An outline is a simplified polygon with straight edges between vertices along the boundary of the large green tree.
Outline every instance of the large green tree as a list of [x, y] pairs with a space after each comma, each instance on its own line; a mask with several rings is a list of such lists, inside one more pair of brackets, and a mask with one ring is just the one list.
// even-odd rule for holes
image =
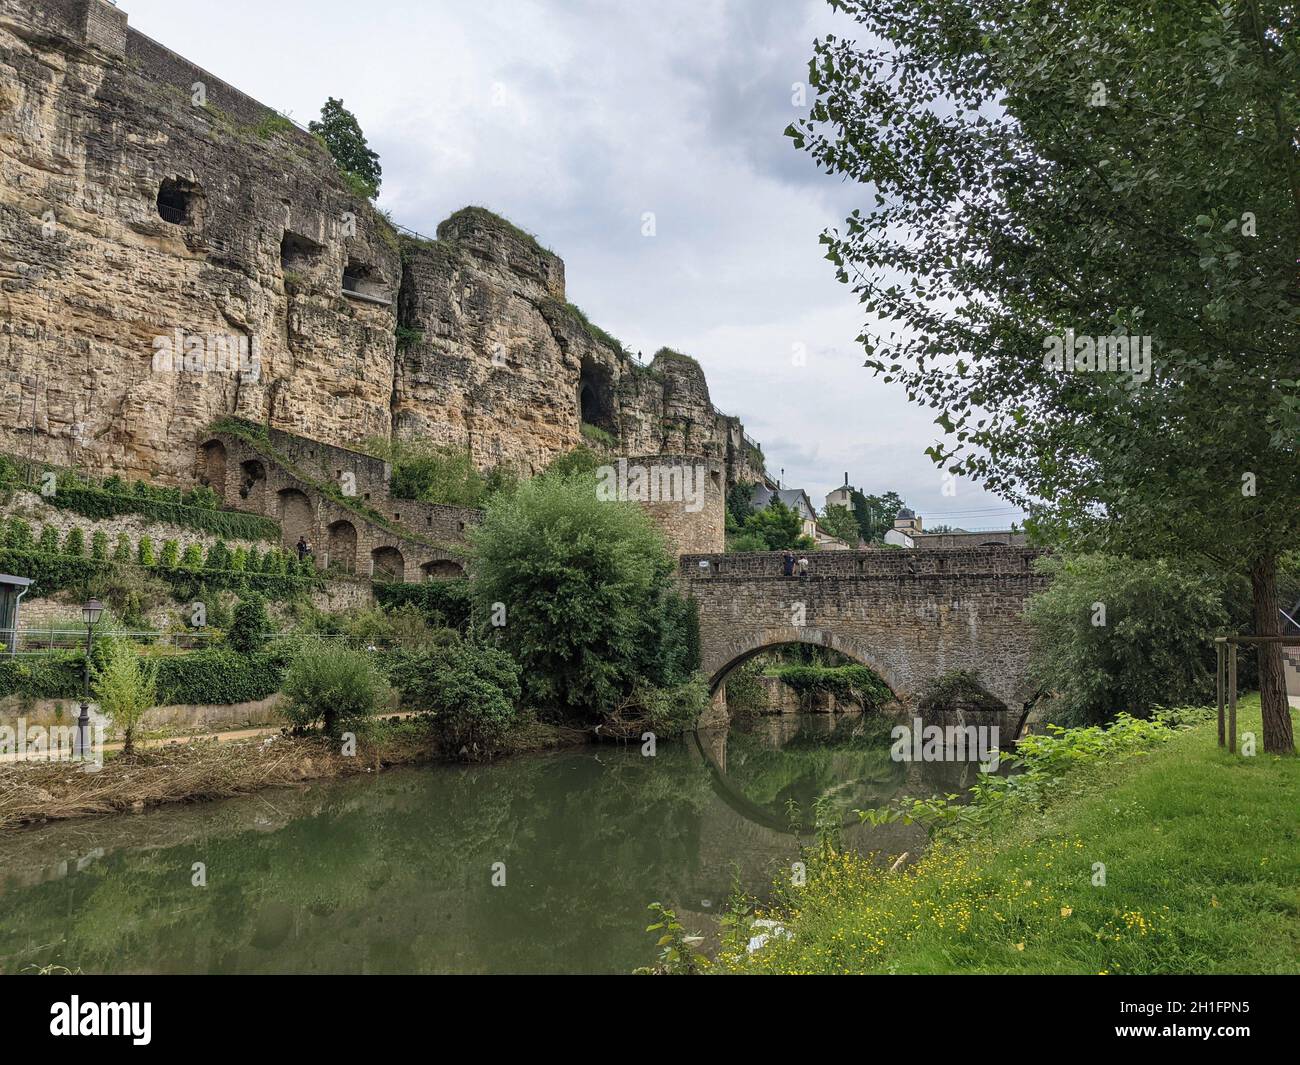
[[343, 106], [343, 100], [330, 97], [322, 107], [320, 119], [309, 122], [309, 131], [319, 137], [331, 153], [339, 169], [363, 194], [372, 199], [376, 196], [381, 184], [382, 170], [378, 155], [369, 148], [356, 116]]
[[499, 494], [488, 501], [483, 522], [473, 530], [472, 594], [478, 626], [485, 637], [497, 639], [520, 665], [522, 690], [529, 704], [587, 725], [601, 720], [641, 683], [669, 688], [685, 679], [698, 666], [693, 607], [676, 593], [672, 579], [675, 566], [661, 534], [637, 503], [600, 500], [594, 474], [553, 472], [526, 482], [513, 495]]
[[[1300, 539], [1300, 283], [1300, 44], [1294, 4], [1265, 0], [1115, 2], [1104, 0], [830, 0], [860, 23], [859, 42], [832, 36], [817, 41], [809, 75], [816, 94], [810, 115], [787, 131], [822, 167], [866, 184], [875, 206], [822, 237], [841, 280], [854, 286], [871, 318], [862, 334], [867, 366], [934, 410], [946, 436], [930, 450], [935, 461], [1030, 510], [1034, 531], [1073, 547], [1151, 557], [1198, 554], [1238, 569], [1252, 581], [1255, 633], [1278, 633], [1277, 558]], [[1276, 645], [1259, 655], [1265, 750], [1295, 750]], [[1114, 335], [1151, 360], [1120, 363]]]

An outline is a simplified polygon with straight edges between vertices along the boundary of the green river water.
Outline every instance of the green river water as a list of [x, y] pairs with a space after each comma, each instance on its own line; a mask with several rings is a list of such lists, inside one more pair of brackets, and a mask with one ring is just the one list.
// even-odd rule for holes
[[[627, 972], [654, 959], [646, 906], [657, 900], [675, 909], [688, 929], [710, 936], [735, 882], [759, 896], [797, 855], [787, 804], [793, 798], [809, 823], [814, 799], [829, 794], [845, 813], [847, 842], [863, 851], [918, 854], [925, 837], [915, 826], [862, 827], [850, 813], [900, 794], [960, 790], [976, 778], [974, 764], [893, 762], [886, 727], [853, 714], [768, 717], [660, 746], [652, 758], [636, 747], [594, 746], [470, 767], [434, 765], [144, 813], [53, 824], [0, 837], [0, 973], [56, 964], [91, 972], [230, 973]], [[193, 886], [195, 862], [206, 867], [206, 886]]]

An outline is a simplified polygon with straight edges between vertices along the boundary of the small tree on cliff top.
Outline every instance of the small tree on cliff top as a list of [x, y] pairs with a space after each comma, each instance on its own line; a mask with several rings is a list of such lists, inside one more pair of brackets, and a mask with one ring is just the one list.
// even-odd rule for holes
[[[929, 449], [934, 461], [1031, 510], [1035, 532], [1070, 546], [1148, 558], [1199, 553], [1251, 577], [1256, 635], [1278, 633], [1277, 559], [1300, 540], [1300, 282], [1295, 265], [1300, 254], [1300, 42], [1294, 4], [1276, 1], [1118, 4], [1089, 0], [832, 0], [861, 24], [857, 42], [829, 36], [816, 43], [809, 76], [817, 95], [809, 116], [786, 132], [824, 168], [863, 183], [876, 206], [821, 237], [840, 280], [853, 285], [871, 319], [861, 335], [870, 368], [933, 409], [947, 438]], [[1278, 645], [1265, 645], [1259, 657], [1265, 751], [1291, 754], [1294, 748]], [[1113, 336], [1149, 344], [1150, 365], [1097, 370], [1097, 348]]]
[[381, 182], [382, 169], [377, 154], [368, 148], [366, 139], [354, 114], [345, 108], [342, 100], [331, 97], [322, 107], [320, 120], [309, 122], [309, 131], [319, 137], [331, 153], [340, 171], [355, 182], [368, 198], [372, 199], [377, 195]]

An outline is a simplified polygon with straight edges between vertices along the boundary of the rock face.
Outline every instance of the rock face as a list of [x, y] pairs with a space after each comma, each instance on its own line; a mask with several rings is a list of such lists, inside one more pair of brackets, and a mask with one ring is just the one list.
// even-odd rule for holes
[[0, 449], [63, 465], [186, 485], [203, 475], [194, 458], [213, 420], [226, 413], [344, 448], [392, 434], [468, 448], [481, 469], [507, 464], [526, 476], [581, 442], [583, 421], [609, 435], [591, 434], [623, 454], [697, 455], [724, 464], [727, 483], [758, 478], [762, 459], [737, 420], [714, 410], [699, 364], [667, 350], [643, 367], [565, 301], [564, 263], [512, 225], [481, 209], [464, 209], [440, 225], [436, 242], [403, 238], [342, 180], [321, 144], [277, 114], [128, 26], [125, 13], [102, 0], [0, 0], [0, 437]]
[[[184, 484], [192, 479], [194, 447], [206, 424], [226, 412], [333, 440], [388, 434], [399, 257], [392, 230], [345, 186], [319, 143], [232, 88], [125, 26], [125, 14], [99, 0], [36, 3], [0, 0], [0, 369], [6, 383], [0, 408], [0, 448], [57, 463]], [[381, 300], [343, 294], [344, 273]]]

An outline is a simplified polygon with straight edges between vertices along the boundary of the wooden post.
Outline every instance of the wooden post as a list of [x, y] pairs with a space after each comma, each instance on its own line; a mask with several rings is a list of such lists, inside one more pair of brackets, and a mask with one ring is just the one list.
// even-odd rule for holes
[[1228, 724], [1228, 748], [1230, 753], [1236, 753], [1237, 668], [1237, 644], [1232, 640], [1229, 644], [1228, 673], [1229, 699]]
[[1216, 641], [1216, 672], [1217, 706], [1218, 746], [1223, 747], [1225, 743], [1225, 683], [1224, 679], [1225, 659], [1225, 643]]

